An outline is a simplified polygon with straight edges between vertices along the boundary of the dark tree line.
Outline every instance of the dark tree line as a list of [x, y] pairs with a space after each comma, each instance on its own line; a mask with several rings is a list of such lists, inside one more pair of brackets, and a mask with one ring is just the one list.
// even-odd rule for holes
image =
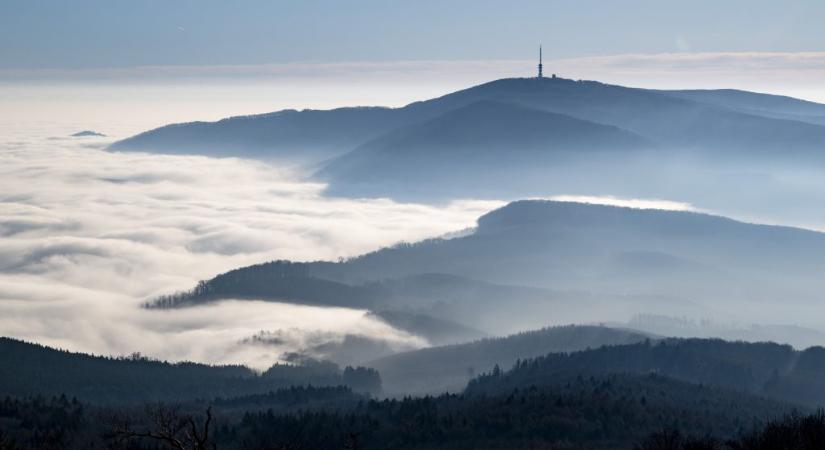
[[808, 415], [792, 414], [770, 421], [762, 427], [732, 439], [724, 440], [709, 436], [698, 437], [686, 434], [676, 429], [669, 429], [656, 432], [652, 434], [639, 445], [636, 450], [820, 450], [825, 448], [825, 412], [820, 409], [816, 413]]
[[556, 385], [524, 387], [495, 394], [472, 394], [381, 400], [370, 399], [341, 388], [291, 388], [266, 394], [171, 406], [154, 404], [147, 408], [76, 406], [71, 400], [9, 399], [16, 407], [3, 409], [0, 422], [6, 437], [20, 442], [23, 448], [39, 448], [31, 438], [62, 430], [64, 449], [94, 448], [157, 449], [161, 448], [239, 450], [286, 449], [340, 450], [345, 448], [382, 449], [572, 448], [629, 449], [660, 429], [689, 430], [693, 434], [731, 440], [761, 426], [767, 419], [794, 409], [782, 404], [736, 392], [685, 383], [658, 376], [613, 375], [602, 377], [577, 377]]
[[311, 276], [309, 264], [286, 261], [272, 261], [226, 272], [206, 281], [201, 281], [191, 290], [160, 296], [144, 306], [151, 308], [169, 308], [189, 306], [227, 298], [245, 298], [269, 300], [282, 300], [299, 301], [303, 303], [330, 306], [371, 307], [383, 296], [381, 290], [374, 287], [354, 286]]
[[0, 338], [0, 394], [20, 396], [35, 395], [69, 395], [90, 403], [119, 405], [144, 403], [150, 401], [164, 401], [169, 402], [260, 394], [294, 385], [337, 386], [348, 385], [359, 391], [376, 394], [381, 391], [380, 375], [373, 369], [347, 367], [343, 370], [333, 363], [308, 362], [302, 365], [276, 364], [261, 375], [243, 366], [213, 366], [188, 362], [174, 363], [153, 360], [137, 355], [126, 358], [115, 358], [94, 356], [57, 350], [6, 338]]
[[576, 375], [602, 375], [610, 373], [655, 373], [695, 383], [703, 383], [813, 406], [825, 404], [825, 349], [813, 347], [803, 351], [796, 351], [790, 346], [771, 343], [728, 342], [716, 339], [667, 339], [655, 342], [647, 341], [629, 345], [609, 346], [575, 353], [554, 353], [541, 357], [519, 361], [513, 369], [503, 374], [485, 374], [471, 381], [468, 388], [471, 392], [489, 392], [533, 384], [540, 385], [552, 383]]

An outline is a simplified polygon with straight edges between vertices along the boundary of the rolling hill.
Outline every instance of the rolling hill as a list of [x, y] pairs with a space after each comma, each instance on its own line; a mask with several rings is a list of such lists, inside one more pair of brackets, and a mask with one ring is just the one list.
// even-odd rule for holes
[[335, 364], [319, 363], [307, 365], [276, 365], [261, 374], [243, 366], [214, 366], [189, 362], [172, 363], [148, 359], [139, 355], [123, 358], [112, 358], [65, 351], [0, 336], [0, 395], [20, 397], [37, 395], [46, 396], [66, 396], [97, 404], [141, 404], [160, 401], [173, 402], [262, 394], [285, 387], [310, 385], [321, 386], [351, 385], [356, 389], [361, 387], [363, 369], [341, 371]]
[[113, 144], [111, 149], [205, 154], [319, 162], [329, 157], [340, 156], [378, 137], [411, 125], [422, 123], [452, 111], [483, 101], [491, 101], [566, 115], [599, 124], [618, 127], [643, 137], [663, 147], [729, 153], [745, 151], [750, 155], [772, 155], [783, 159], [791, 155], [809, 156], [820, 149], [825, 141], [825, 127], [817, 125], [822, 105], [793, 100], [779, 100], [774, 96], [752, 93], [733, 94], [729, 91], [658, 91], [559, 78], [513, 78], [493, 81], [433, 99], [413, 103], [401, 108], [358, 107], [329, 110], [288, 110], [267, 114], [229, 118], [216, 122], [199, 122], [171, 125], [148, 131]]
[[385, 393], [391, 395], [415, 395], [440, 394], [446, 392], [461, 392], [475, 375], [491, 371], [496, 366], [510, 368], [517, 360], [531, 358], [557, 352], [570, 352], [609, 345], [621, 345], [642, 342], [651, 336], [630, 330], [597, 326], [561, 326], [519, 333], [504, 337], [483, 339], [467, 343], [427, 348], [395, 354], [363, 363], [376, 369], [381, 373]]
[[717, 89], [713, 90], [682, 90], [660, 91], [668, 95], [736, 110], [740, 112], [774, 118], [794, 120], [821, 125], [825, 125], [825, 105], [786, 96], [766, 94], [732, 89]]
[[278, 262], [238, 269], [201, 284], [195, 290], [160, 300], [159, 306], [179, 306], [231, 298], [252, 298], [419, 313], [470, 325], [490, 334], [501, 334], [553, 324], [627, 320], [638, 312], [699, 317], [732, 317], [753, 323], [793, 323], [815, 327], [804, 320], [820, 313], [818, 301], [823, 287], [821, 272], [825, 266], [825, 234], [794, 228], [751, 224], [711, 215], [681, 211], [647, 210], [598, 205], [535, 200], [514, 202], [481, 217], [473, 234], [453, 239], [434, 239], [386, 248], [341, 262], [286, 263]]
[[825, 347], [813, 347], [798, 352], [789, 346], [772, 343], [754, 343], [732, 342], [715, 339], [666, 339], [653, 342], [647, 341], [621, 346], [607, 346], [596, 349], [570, 353], [555, 353], [521, 362], [508, 372], [496, 371], [481, 376], [470, 383], [467, 389], [469, 393], [506, 392], [516, 388], [556, 384], [577, 377], [600, 376], [613, 373], [655, 374], [694, 383], [732, 389], [813, 407], [821, 407], [825, 402], [825, 375]]
[[548, 167], [583, 154], [593, 157], [603, 152], [614, 155], [653, 148], [653, 144], [641, 136], [618, 128], [599, 124], [562, 114], [533, 109], [518, 105], [485, 100], [460, 107], [430, 120], [398, 129], [368, 142], [332, 161], [316, 174], [317, 178], [332, 181], [335, 185], [345, 184], [398, 183], [413, 191], [422, 185], [434, 184], [439, 187], [458, 180], [465, 184], [473, 179], [484, 179], [489, 183], [500, 178], [522, 178], [535, 168]]
[[122, 151], [151, 151], [176, 154], [193, 154], [286, 160], [298, 162], [319, 161], [338, 155], [388, 130], [406, 123], [405, 115], [391, 109], [374, 107], [354, 107], [329, 110], [286, 110], [265, 114], [233, 117], [214, 122], [197, 122], [174, 124], [147, 131], [112, 144], [111, 149]]
[[[299, 167], [306, 178], [326, 183], [326, 195], [353, 197], [389, 197], [400, 200], [441, 201], [458, 198], [525, 198], [564, 194], [677, 199], [727, 211], [753, 215], [761, 209], [755, 197], [770, 199], [795, 188], [778, 182], [784, 169], [818, 170], [822, 165], [825, 140], [824, 105], [789, 98], [734, 90], [661, 91], [558, 78], [513, 78], [497, 80], [399, 108], [361, 107], [326, 110], [292, 110], [206, 122], [168, 125], [112, 144], [110, 150], [197, 154], [251, 158]], [[773, 183], [755, 182], [755, 177], [778, 177]], [[796, 211], [800, 217], [810, 216], [810, 211]]]

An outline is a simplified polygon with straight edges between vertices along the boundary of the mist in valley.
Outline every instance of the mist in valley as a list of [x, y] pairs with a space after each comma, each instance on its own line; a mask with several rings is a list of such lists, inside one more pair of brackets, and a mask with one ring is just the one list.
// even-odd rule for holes
[[[642, 155], [611, 160], [610, 156], [571, 160], [514, 179], [485, 177], [491, 195], [468, 198], [426, 200], [350, 199], [325, 195], [324, 184], [306, 180], [308, 174], [295, 166], [236, 159], [106, 152], [101, 138], [64, 138], [47, 134], [4, 143], [4, 208], [2, 256], [3, 334], [68, 349], [99, 354], [125, 355], [138, 352], [161, 359], [244, 364], [261, 369], [296, 356], [329, 359], [341, 364], [361, 364], [390, 353], [566, 324], [608, 324], [663, 335], [733, 337], [737, 339], [786, 341], [800, 348], [819, 343], [817, 276], [793, 277], [792, 269], [733, 286], [726, 267], [737, 259], [702, 268], [703, 261], [686, 261], [670, 267], [642, 243], [627, 244], [621, 271], [606, 267], [569, 272], [580, 263], [560, 257], [554, 264], [569, 266], [555, 273], [538, 260], [509, 265], [501, 262], [517, 240], [484, 250], [492, 258], [473, 269], [427, 264], [407, 270], [399, 262], [353, 275], [328, 274], [320, 276], [365, 289], [347, 298], [335, 291], [321, 298], [244, 296], [241, 301], [228, 294], [217, 301], [183, 311], [146, 309], [143, 305], [234, 268], [272, 260], [314, 261], [350, 258], [404, 241], [426, 248], [419, 240], [443, 236], [450, 240], [475, 234], [478, 217], [518, 198], [542, 198], [630, 207], [723, 214], [759, 222], [793, 224], [816, 229], [822, 223], [808, 202], [824, 193], [810, 168], [811, 177], [788, 177], [784, 169], [761, 166], [713, 167], [698, 160], [652, 160]], [[702, 328], [672, 325], [685, 320], [698, 323], [713, 317], [718, 327]], [[775, 299], [781, 296], [794, 307], [777, 306]], [[649, 263], [657, 266], [655, 280], [648, 277]], [[454, 173], [469, 185], [473, 175]], [[639, 316], [663, 318], [659, 321], [638, 321]], [[254, 339], [275, 332], [279, 339]], [[788, 258], [763, 252], [760, 258]], [[606, 235], [595, 239], [628, 239]], [[665, 193], [652, 199], [646, 192]], [[384, 296], [379, 303], [365, 301]]]

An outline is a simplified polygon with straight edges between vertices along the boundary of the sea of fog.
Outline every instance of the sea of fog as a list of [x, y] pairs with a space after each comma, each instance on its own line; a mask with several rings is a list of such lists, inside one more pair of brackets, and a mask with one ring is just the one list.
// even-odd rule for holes
[[[396, 243], [441, 235], [472, 227], [479, 216], [506, 203], [503, 199], [461, 200], [435, 205], [402, 203], [386, 199], [335, 199], [322, 196], [323, 185], [306, 181], [290, 168], [239, 159], [109, 152], [105, 148], [110, 142], [172, 121], [213, 120], [233, 113], [270, 111], [295, 105], [269, 102], [264, 95], [244, 95], [240, 103], [230, 88], [210, 99], [174, 88], [145, 88], [0, 86], [0, 95], [11, 101], [0, 102], [0, 334], [75, 351], [112, 355], [142, 354], [168, 360], [191, 360], [213, 363], [244, 363], [261, 369], [281, 359], [286, 352], [302, 351], [350, 335], [381, 338], [396, 350], [427, 346], [423, 339], [393, 328], [361, 310], [301, 306], [285, 303], [230, 301], [177, 311], [146, 310], [140, 304], [160, 294], [191, 288], [197, 281], [234, 268], [276, 259], [307, 260], [336, 260]], [[557, 199], [672, 209], [703, 209], [740, 218], [825, 229], [825, 218], [814, 205], [825, 199], [825, 187], [818, 173], [808, 178], [747, 173], [733, 190], [727, 174], [721, 184], [698, 178], [697, 182], [742, 194], [743, 201], [731, 208], [681, 201], [646, 201], [579, 197], [576, 192], [553, 192]], [[73, 133], [90, 128], [107, 137], [70, 137]], [[748, 195], [750, 185], [770, 186], [770, 194]], [[279, 338], [259, 341], [250, 338], [262, 334]]]
[[[173, 311], [147, 310], [140, 305], [160, 294], [191, 288], [196, 282], [237, 267], [278, 259], [301, 260], [336, 260], [404, 241], [410, 242], [471, 228], [479, 216], [506, 203], [501, 200], [461, 200], [439, 205], [401, 203], [386, 199], [345, 199], [324, 197], [322, 184], [308, 182], [290, 168], [242, 159], [107, 152], [107, 144], [153, 125], [154, 118], [139, 115], [136, 120], [113, 113], [110, 119], [65, 116], [34, 120], [30, 117], [14, 121], [7, 112], [0, 124], [0, 335], [76, 351], [108, 355], [129, 355], [137, 351], [153, 358], [219, 363], [240, 363], [264, 369], [290, 352], [307, 352], [328, 342], [342, 341], [347, 335], [381, 339], [394, 351], [427, 346], [427, 341], [391, 327], [363, 310], [304, 306], [275, 302], [231, 301]], [[690, 205], [668, 202], [629, 201], [593, 198], [559, 197], [564, 200], [607, 202], [645, 207], [689, 209]], [[107, 137], [70, 137], [85, 128], [105, 133]], [[255, 341], [256, 335], [279, 337]]]
[[[262, 368], [279, 360], [281, 354], [318, 344], [318, 339], [340, 340], [345, 334], [379, 337], [399, 349], [426, 346], [420, 338], [398, 331], [360, 310], [312, 307], [276, 303], [228, 301], [202, 307], [173, 311], [145, 310], [139, 305], [159, 294], [189, 288], [199, 280], [245, 265], [276, 259], [308, 260], [339, 259], [402, 241], [412, 241], [471, 227], [478, 216], [502, 204], [496, 201], [460, 201], [438, 206], [397, 203], [386, 199], [364, 200], [331, 199], [321, 196], [322, 185], [300, 181], [289, 169], [238, 159], [107, 152], [104, 146], [119, 136], [74, 138], [69, 135], [87, 127], [71, 123], [5, 122], [0, 133], [0, 334], [68, 349], [99, 354], [124, 355], [134, 352], [169, 360], [193, 360], [214, 363], [243, 363]], [[248, 339], [259, 332], [279, 333], [277, 344], [249, 344]], [[98, 130], [110, 134], [115, 126]]]

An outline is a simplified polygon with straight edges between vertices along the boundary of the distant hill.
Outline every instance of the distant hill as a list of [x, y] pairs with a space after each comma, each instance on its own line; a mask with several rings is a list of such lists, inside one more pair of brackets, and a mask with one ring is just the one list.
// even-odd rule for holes
[[195, 122], [169, 125], [142, 133], [111, 145], [112, 150], [143, 151], [178, 154], [194, 154], [288, 160], [299, 162], [318, 162], [330, 157], [338, 155], [388, 130], [406, 123], [404, 115], [388, 108], [370, 107], [356, 107], [328, 110], [285, 110], [267, 114], [233, 117], [214, 122]]
[[559, 162], [586, 154], [595, 156], [602, 152], [616, 154], [653, 148], [652, 143], [639, 135], [611, 126], [603, 125], [561, 114], [534, 109], [514, 104], [483, 100], [466, 105], [424, 122], [400, 128], [367, 142], [326, 165], [316, 176], [338, 183], [356, 184], [394, 181], [413, 191], [421, 184], [434, 183], [440, 187], [451, 181], [467, 182], [471, 179], [483, 178], [489, 184], [501, 178], [525, 176], [527, 172], [538, 167], [550, 167]]
[[[452, 110], [483, 100], [513, 103], [536, 109], [559, 113], [602, 124], [616, 126], [645, 137], [662, 146], [691, 147], [724, 151], [749, 150], [751, 154], [760, 153], [763, 149], [777, 151], [784, 147], [769, 147], [774, 144], [784, 145], [785, 149], [816, 150], [822, 143], [824, 128], [808, 123], [773, 119], [754, 110], [749, 115], [740, 111], [741, 104], [732, 104], [721, 99], [711, 102], [708, 98], [728, 96], [725, 91], [714, 91], [700, 98], [692, 98], [682, 90], [671, 96], [671, 91], [660, 91], [605, 84], [593, 81], [577, 81], [560, 78], [552, 79], [512, 78], [492, 81], [434, 99], [411, 104], [404, 108], [423, 115]], [[777, 107], [773, 96], [753, 93], [753, 98], [759, 98], [764, 106], [761, 110], [769, 113]], [[782, 104], [779, 112], [787, 112], [787, 104]]]
[[315, 263], [309, 270], [314, 276], [345, 283], [368, 279], [381, 280], [425, 271], [451, 274], [494, 283], [578, 291], [671, 295], [697, 300], [714, 298], [732, 303], [741, 300], [752, 302], [782, 298], [788, 301], [815, 301], [822, 286], [818, 273], [825, 267], [825, 234], [794, 228], [748, 224], [716, 216], [690, 212], [634, 209], [609, 206], [536, 200], [515, 202], [481, 217], [474, 234], [456, 239], [424, 241], [413, 245], [384, 249], [340, 263]]
[[729, 342], [716, 339], [666, 339], [655, 342], [646, 341], [623, 346], [603, 347], [596, 349], [570, 353], [557, 353], [521, 362], [510, 371], [489, 373], [472, 381], [467, 388], [469, 393], [506, 392], [516, 388], [554, 384], [577, 377], [599, 376], [610, 373], [655, 374], [691, 382], [738, 390], [814, 407], [825, 405], [825, 347], [812, 347], [803, 351], [795, 351], [790, 346], [771, 343], [755, 343]]
[[72, 134], [71, 137], [106, 137], [106, 135], [95, 131], [88, 130], [84, 130]]
[[111, 150], [244, 157], [297, 166], [309, 180], [326, 183], [326, 195], [352, 197], [389, 197], [397, 200], [434, 202], [460, 198], [514, 199], [566, 194], [678, 199], [721, 210], [753, 213], [762, 207], [754, 198], [773, 200], [777, 192], [797, 189], [780, 181], [769, 183], [753, 178], [764, 173], [775, 175], [785, 169], [820, 167], [825, 163], [825, 119], [821, 111], [825, 106], [790, 98], [733, 90], [693, 91], [661, 91], [558, 78], [508, 78], [490, 82], [399, 108], [361, 107], [326, 110], [292, 110], [206, 122], [172, 124], [111, 144]]
[[610, 326], [619, 326], [663, 336], [676, 337], [693, 337], [706, 338], [713, 337], [733, 341], [762, 342], [775, 342], [789, 344], [798, 349], [802, 349], [814, 346], [825, 345], [825, 332], [813, 328], [784, 324], [750, 324], [733, 321], [717, 321], [709, 317], [695, 318], [648, 314], [637, 314], [628, 321], [617, 324], [606, 324]]
[[731, 89], [716, 89], [714, 90], [681, 90], [659, 91], [671, 96], [714, 105], [735, 110], [740, 112], [774, 118], [794, 120], [821, 125], [825, 125], [825, 105], [818, 103], [802, 100], [786, 96], [775, 95]]
[[496, 365], [506, 368], [511, 367], [517, 360], [531, 358], [557, 352], [569, 352], [608, 345], [621, 345], [640, 342], [649, 339], [650, 335], [621, 329], [596, 326], [561, 326], [525, 332], [498, 338], [489, 338], [463, 344], [435, 347], [396, 354], [365, 363], [369, 367], [375, 368], [381, 373], [385, 393], [399, 395], [439, 394], [445, 392], [460, 392], [472, 378], [478, 374], [491, 371]]
[[815, 314], [823, 285], [821, 274], [825, 267], [825, 234], [794, 228], [749, 224], [711, 215], [689, 212], [633, 209], [609, 206], [535, 200], [515, 202], [481, 217], [474, 233], [460, 238], [430, 240], [387, 248], [341, 262], [294, 263], [300, 276], [283, 276], [285, 262], [241, 268], [206, 282], [192, 291], [160, 302], [172, 306], [229, 298], [257, 298], [373, 309], [410, 310], [478, 327], [483, 331], [495, 334], [511, 333], [514, 325], [538, 327], [550, 324], [617, 320], [641, 312], [657, 314], [723, 317], [725, 313], [753, 323], [800, 322], [808, 313]]
[[[663, 147], [702, 149], [726, 153], [746, 151], [750, 156], [768, 154], [783, 158], [793, 154], [808, 154], [819, 149], [825, 141], [825, 127], [816, 125], [819, 107], [812, 104], [789, 106], [787, 101], [779, 101], [773, 96], [751, 93], [747, 99], [736, 98], [728, 91], [659, 91], [624, 87], [593, 82], [562, 79], [511, 78], [493, 81], [433, 99], [413, 103], [401, 108], [342, 108], [331, 110], [288, 110], [266, 114], [230, 118], [215, 122], [199, 122], [171, 125], [148, 131], [114, 144], [111, 149], [205, 154], [319, 162], [327, 158], [342, 155], [377, 137], [482, 101], [490, 101], [521, 106], [570, 116], [583, 120], [618, 127], [643, 137]], [[801, 120], [779, 120], [796, 117]]]
[[260, 375], [243, 366], [213, 366], [189, 362], [171, 363], [147, 359], [138, 355], [127, 358], [112, 358], [69, 352], [7, 338], [0, 337], [0, 396], [64, 395], [99, 404], [137, 404], [155, 401], [177, 402], [189, 400], [261, 394], [284, 387], [296, 385], [332, 386], [349, 385], [356, 389], [364, 388], [362, 380], [375, 376], [373, 371], [366, 372], [361, 368], [354, 372], [350, 367], [342, 372], [335, 364], [276, 365]]
[[[501, 121], [501, 125], [456, 126], [469, 140], [475, 135], [490, 137], [485, 130], [489, 128], [502, 136], [501, 142], [511, 139], [512, 145], [493, 146], [477, 143], [477, 152], [463, 151], [465, 164], [453, 163], [439, 142], [427, 147], [430, 129], [422, 126], [417, 137], [392, 138], [394, 131], [330, 162], [316, 174], [329, 184], [329, 194], [348, 196], [386, 196], [410, 200], [473, 197], [512, 198], [570, 192], [634, 196], [665, 192], [677, 197], [697, 198], [695, 165], [719, 170], [776, 164], [822, 164], [825, 144], [825, 126], [810, 120], [792, 120], [785, 105], [779, 106], [761, 97], [762, 109], [747, 108], [725, 101], [721, 92], [711, 102], [707, 97], [694, 99], [663, 92], [610, 85], [589, 81], [526, 78], [497, 80], [430, 100], [409, 105], [403, 109], [413, 115], [436, 117], [466, 108], [479, 102], [495, 102], [559, 114], [603, 125], [616, 127], [652, 143], [656, 150], [639, 153], [638, 146], [624, 146], [622, 139], [617, 140], [613, 152], [553, 152], [541, 159], [528, 152], [532, 159], [513, 150], [530, 145], [521, 139], [525, 132], [511, 122]], [[427, 163], [401, 156], [422, 154], [438, 154]], [[656, 173], [669, 167], [675, 179], [658, 179]], [[394, 153], [395, 147], [405, 148], [419, 140], [416, 151]], [[576, 144], [567, 144], [576, 150], [588, 144], [587, 138]], [[501, 116], [512, 114], [503, 105]], [[382, 141], [387, 149], [378, 153]]]
[[[312, 305], [363, 308], [370, 310], [372, 315], [393, 326], [424, 338], [433, 345], [439, 345], [469, 341], [494, 333], [508, 333], [528, 327], [539, 327], [548, 323], [544, 313], [550, 307], [574, 300], [584, 307], [606, 299], [595, 295], [578, 292], [559, 292], [546, 289], [488, 283], [449, 274], [425, 273], [395, 278], [383, 277], [372, 279], [368, 273], [346, 281], [335, 281], [312, 274], [312, 270], [323, 270], [326, 274], [327, 263], [296, 263], [288, 261], [274, 261], [233, 270], [202, 282], [189, 291], [160, 296], [145, 304], [150, 308], [171, 308], [191, 306], [226, 299], [249, 299], [278, 301]], [[521, 307], [516, 311], [503, 299], [517, 300]], [[533, 320], [527, 320], [523, 315], [534, 313]]]
[[441, 345], [459, 342], [467, 342], [485, 337], [489, 334], [482, 331], [457, 322], [424, 314], [397, 310], [378, 310], [369, 314], [397, 328], [425, 338], [432, 345]]

